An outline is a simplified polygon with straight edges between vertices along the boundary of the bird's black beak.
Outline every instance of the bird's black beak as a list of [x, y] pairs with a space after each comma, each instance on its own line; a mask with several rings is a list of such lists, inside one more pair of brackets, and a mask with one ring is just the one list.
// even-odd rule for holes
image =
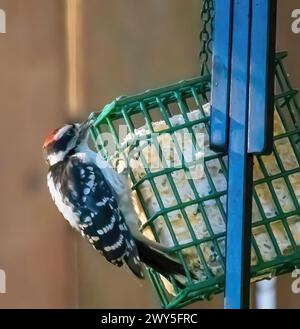
[[84, 139], [87, 138], [89, 129], [91, 126], [93, 122], [95, 117], [94, 113], [92, 113], [87, 120], [81, 123], [79, 129], [79, 137], [80, 139]]

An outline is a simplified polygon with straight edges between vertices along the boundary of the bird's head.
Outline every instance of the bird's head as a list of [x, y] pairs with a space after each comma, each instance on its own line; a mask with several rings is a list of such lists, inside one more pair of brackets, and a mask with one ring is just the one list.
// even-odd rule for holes
[[91, 124], [91, 120], [90, 119], [80, 124], [76, 123], [70, 124], [66, 124], [63, 126], [52, 131], [46, 138], [43, 145], [44, 157], [49, 166], [52, 166], [59, 162], [63, 161], [65, 158], [67, 156], [74, 151], [75, 151], [78, 145], [85, 141], [88, 134], [88, 129]]

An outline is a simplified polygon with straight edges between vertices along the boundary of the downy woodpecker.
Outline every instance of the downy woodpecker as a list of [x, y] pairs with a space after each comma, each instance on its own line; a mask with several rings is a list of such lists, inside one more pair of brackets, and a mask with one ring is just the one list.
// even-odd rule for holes
[[139, 278], [143, 278], [142, 262], [155, 270], [168, 279], [171, 274], [179, 286], [183, 288], [186, 274], [184, 268], [176, 261], [168, 256], [163, 246], [148, 239], [139, 232], [139, 221], [133, 207], [130, 188], [127, 177], [118, 173], [98, 154], [89, 148], [87, 138], [91, 119], [88, 120], [80, 124], [68, 124], [51, 132], [46, 139], [43, 146], [46, 161], [49, 167], [47, 178], [48, 186], [53, 199], [58, 209], [73, 228], [77, 230], [111, 263], [120, 267], [127, 264], [131, 271]]

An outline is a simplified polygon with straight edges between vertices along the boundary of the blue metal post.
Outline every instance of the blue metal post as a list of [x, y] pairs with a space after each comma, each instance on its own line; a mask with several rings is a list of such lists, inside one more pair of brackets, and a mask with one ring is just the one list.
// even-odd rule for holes
[[225, 287], [225, 308], [247, 308], [249, 301], [250, 270], [249, 265], [250, 243], [250, 234], [251, 190], [250, 186], [252, 167], [252, 158], [247, 154], [248, 118], [249, 90], [250, 35], [251, 29], [251, 0], [234, 1], [233, 33], [232, 42], [232, 58], [231, 79], [229, 131], [229, 148], [228, 150], [229, 162], [227, 212], [226, 282]]
[[274, 70], [276, 14], [276, 0], [215, 0], [216, 15], [223, 8], [226, 29], [220, 25], [216, 18], [214, 36], [214, 44], [212, 86], [211, 147], [216, 150], [228, 151], [228, 171], [227, 228], [226, 262], [225, 307], [230, 309], [249, 308], [251, 232], [252, 185], [253, 154], [265, 154], [272, 150], [272, 125], [274, 77]]

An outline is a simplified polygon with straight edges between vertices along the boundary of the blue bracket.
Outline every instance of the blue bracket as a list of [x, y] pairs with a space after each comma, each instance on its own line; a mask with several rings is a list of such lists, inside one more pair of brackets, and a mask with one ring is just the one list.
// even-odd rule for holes
[[249, 308], [250, 274], [252, 189], [253, 154], [266, 154], [272, 151], [273, 121], [273, 104], [275, 57], [276, 12], [277, 0], [215, 0], [215, 14], [212, 84], [211, 107], [211, 131], [210, 140], [212, 149], [228, 153], [227, 235], [226, 258], [225, 307], [230, 309]]
[[251, 55], [250, 64], [249, 110], [248, 152], [254, 154], [268, 154], [272, 153], [273, 137], [274, 92], [275, 58], [276, 24], [276, 1], [257, 0], [253, 0], [252, 13]]
[[210, 123], [211, 127], [210, 142], [213, 150], [227, 152], [228, 131], [229, 117], [229, 99], [228, 94], [230, 93], [231, 61], [232, 25], [232, 20], [233, 0], [226, 0], [220, 1], [216, 0], [214, 4], [214, 28], [213, 45], [212, 68], [212, 81], [213, 91], [211, 97], [211, 106], [212, 106]]

